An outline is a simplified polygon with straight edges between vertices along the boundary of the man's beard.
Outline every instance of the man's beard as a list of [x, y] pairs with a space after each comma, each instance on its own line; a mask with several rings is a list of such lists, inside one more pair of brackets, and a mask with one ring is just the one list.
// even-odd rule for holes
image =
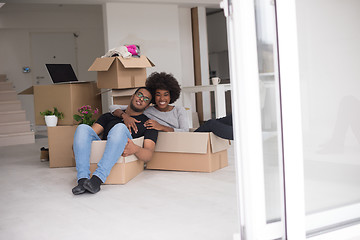
[[143, 112], [144, 110], [145, 109], [140, 109], [135, 106], [131, 100], [130, 105], [130, 107], [133, 111], [138, 112]]

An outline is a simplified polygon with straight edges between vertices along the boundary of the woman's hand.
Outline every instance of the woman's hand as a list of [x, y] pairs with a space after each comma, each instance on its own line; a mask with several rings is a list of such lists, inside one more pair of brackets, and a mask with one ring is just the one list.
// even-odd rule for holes
[[132, 130], [133, 128], [134, 133], [137, 133], [138, 131], [138, 127], [137, 129], [136, 123], [140, 123], [142, 121], [137, 120], [134, 118], [130, 116], [124, 112], [122, 115], [122, 116], [124, 123], [129, 130], [131, 134], [132, 132], [131, 128]]
[[163, 125], [159, 124], [156, 120], [152, 120], [151, 119], [147, 120], [144, 124], [144, 126], [148, 129], [163, 130]]

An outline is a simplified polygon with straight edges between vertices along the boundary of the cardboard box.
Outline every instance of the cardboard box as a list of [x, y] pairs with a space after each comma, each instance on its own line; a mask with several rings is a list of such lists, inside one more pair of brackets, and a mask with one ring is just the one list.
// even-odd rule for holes
[[75, 167], [75, 162], [73, 152], [73, 140], [75, 131], [78, 125], [73, 126], [65, 126], [47, 127], [48, 136], [49, 156], [49, 165], [51, 168], [62, 167]]
[[113, 104], [120, 105], [128, 105], [132, 96], [135, 92], [137, 88], [133, 88], [131, 89], [112, 89], [112, 94]]
[[[121, 156], [111, 170], [110, 174], [104, 184], [125, 184], [139, 174], [144, 170], [144, 162], [137, 159], [135, 155], [130, 156], [126, 157]], [[91, 146], [90, 165], [90, 170], [92, 174], [97, 168], [97, 164], [101, 159], [104, 152], [107, 141], [93, 141]], [[142, 147], [144, 138], [143, 137], [132, 140], [137, 145]]]
[[101, 107], [101, 99], [100, 90], [96, 86], [96, 82], [79, 82], [75, 83], [46, 85], [39, 85], [33, 86], [19, 93], [20, 94], [34, 94], [34, 101], [35, 123], [37, 125], [45, 125], [44, 117], [39, 114], [48, 109], [53, 111], [53, 107], [57, 107], [59, 111], [64, 112], [64, 119], [58, 120], [58, 125], [73, 125], [78, 124], [73, 118], [74, 114], [78, 113], [78, 109], [84, 105], [89, 105], [93, 108], [99, 108], [99, 114], [94, 116], [94, 120], [98, 118], [102, 112]]
[[229, 140], [223, 139], [218, 137], [212, 133], [188, 132], [159, 132], [159, 134], [152, 160], [146, 164], [146, 169], [170, 170], [187, 171], [210, 172], [220, 169], [228, 165], [227, 149], [231, 146]]
[[0, 74], [0, 82], [5, 82], [7, 79], [7, 75], [5, 74]]
[[97, 84], [98, 88], [115, 89], [133, 88], [145, 86], [146, 76], [146, 68], [155, 66], [147, 57], [142, 55], [140, 58], [132, 57], [127, 59], [120, 57], [112, 57], [96, 58], [95, 60], [88, 70], [89, 71], [97, 71]]

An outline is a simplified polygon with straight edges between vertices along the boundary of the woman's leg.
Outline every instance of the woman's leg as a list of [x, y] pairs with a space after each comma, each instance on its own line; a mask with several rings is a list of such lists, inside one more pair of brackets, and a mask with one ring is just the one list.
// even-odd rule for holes
[[102, 182], [105, 182], [111, 170], [114, 165], [118, 160], [122, 154], [124, 150], [127, 143], [128, 139], [133, 139], [127, 127], [122, 123], [118, 123], [110, 130], [107, 137], [107, 141], [104, 153], [102, 157], [97, 166], [98, 166], [96, 170], [93, 174], [94, 175], [101, 179]]
[[229, 119], [231, 119], [231, 115], [230, 117], [225, 117], [221, 119], [211, 119], [207, 121], [201, 126], [197, 129], [196, 128], [195, 132], [212, 132], [217, 136], [226, 139], [233, 140], [233, 133], [232, 122], [230, 122], [231, 124], [232, 125], [226, 124], [223, 122], [229, 123]]
[[78, 180], [82, 178], [89, 178], [90, 174], [90, 162], [91, 145], [92, 141], [97, 140], [101, 140], [99, 137], [91, 127], [85, 124], [82, 124], [77, 127], [74, 137], [73, 148], [75, 157], [77, 173], [77, 178]]

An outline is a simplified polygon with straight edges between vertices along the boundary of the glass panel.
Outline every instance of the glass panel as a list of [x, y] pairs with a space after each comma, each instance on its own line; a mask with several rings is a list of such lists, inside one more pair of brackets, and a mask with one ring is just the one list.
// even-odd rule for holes
[[[334, 212], [334, 216], [311, 218], [317, 223], [308, 223], [308, 233], [314, 233], [324, 227], [332, 225], [332, 227], [342, 225], [359, 216], [359, 211], [349, 211], [349, 207], [359, 205], [360, 201], [360, 101], [360, 67], [360, 33], [359, 29], [360, 17], [360, 2], [348, 0], [341, 1], [309, 0], [297, 0], [298, 31], [300, 66], [304, 154], [305, 180], [305, 193], [306, 215], [311, 216]], [[333, 209], [344, 209], [343, 213]]]
[[274, 52], [276, 53], [275, 45], [276, 41], [275, 22], [274, 14], [275, 12], [273, 2], [268, 0], [256, 0], [255, 9], [257, 33], [257, 39], [260, 87], [260, 98], [262, 122], [263, 144], [264, 163], [265, 185], [266, 213], [266, 218], [268, 223], [281, 220], [281, 208], [280, 169], [279, 165], [281, 154], [281, 146], [279, 143], [280, 138], [279, 117], [279, 105], [278, 82], [276, 77], [276, 72], [274, 60]]

